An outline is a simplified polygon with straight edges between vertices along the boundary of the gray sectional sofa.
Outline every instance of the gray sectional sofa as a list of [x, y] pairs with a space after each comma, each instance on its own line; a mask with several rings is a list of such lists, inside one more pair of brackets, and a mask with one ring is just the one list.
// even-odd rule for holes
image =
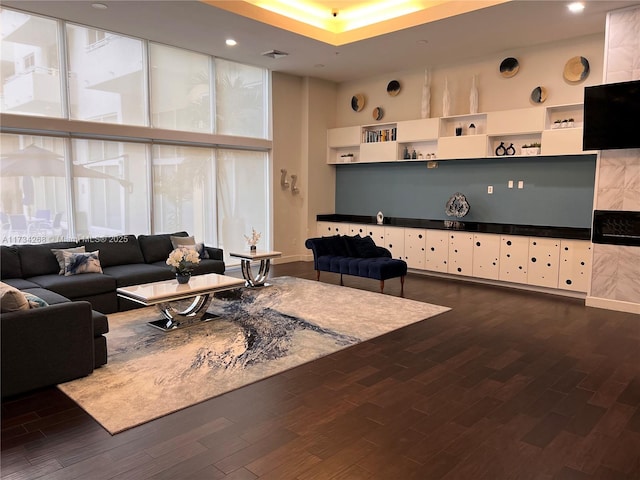
[[[90, 374], [95, 369], [107, 362], [107, 347], [105, 335], [108, 331], [107, 314], [131, 309], [141, 306], [117, 296], [115, 288], [149, 282], [172, 279], [176, 276], [165, 262], [172, 249], [171, 236], [188, 237], [187, 231], [168, 234], [90, 238], [74, 242], [64, 242], [0, 246], [0, 280], [4, 283], [44, 300], [48, 305], [42, 307], [8, 312], [0, 314], [1, 368], [1, 393], [3, 398], [25, 392], [37, 388], [56, 384]], [[86, 273], [69, 276], [59, 274], [60, 266], [51, 250], [72, 248], [84, 245], [86, 252], [98, 251], [102, 273]], [[192, 274], [225, 273], [222, 249], [204, 246], [208, 258], [202, 259]]]

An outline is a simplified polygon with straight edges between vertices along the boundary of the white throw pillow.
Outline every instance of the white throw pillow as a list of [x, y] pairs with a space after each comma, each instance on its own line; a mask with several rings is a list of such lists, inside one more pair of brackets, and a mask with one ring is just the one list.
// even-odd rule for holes
[[66, 249], [50, 249], [55, 256], [60, 268], [59, 275], [65, 275], [65, 262], [63, 252], [78, 253], [85, 253], [85, 246], [80, 246], [78, 247], [74, 247]]
[[181, 247], [192, 248], [196, 249], [200, 258], [205, 259], [209, 258], [209, 255], [204, 247], [204, 243], [196, 243], [194, 236], [184, 237], [174, 236], [170, 236], [171, 242], [174, 249]]

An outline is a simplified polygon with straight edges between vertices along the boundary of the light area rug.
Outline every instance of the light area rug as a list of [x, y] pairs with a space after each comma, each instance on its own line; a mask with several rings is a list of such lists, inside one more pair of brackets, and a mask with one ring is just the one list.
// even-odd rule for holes
[[440, 314], [449, 308], [377, 293], [290, 277], [270, 278], [272, 286], [258, 289], [241, 288], [221, 295], [214, 299], [208, 310], [220, 317], [194, 326], [163, 332], [145, 323], [161, 317], [155, 306], [109, 315], [108, 363], [86, 377], [59, 385], [60, 389], [75, 401], [108, 431], [114, 434], [195, 404], [396, 329]]

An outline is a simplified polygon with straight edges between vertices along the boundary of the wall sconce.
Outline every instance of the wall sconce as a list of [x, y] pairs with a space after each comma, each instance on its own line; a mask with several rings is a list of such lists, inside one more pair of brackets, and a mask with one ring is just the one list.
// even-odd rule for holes
[[288, 181], [286, 179], [287, 174], [287, 170], [285, 169], [281, 169], [281, 178], [280, 183], [282, 188], [284, 189], [288, 189], [290, 185]]
[[291, 184], [287, 179], [287, 169], [281, 169], [281, 175], [280, 184], [283, 190], [285, 190], [291, 187], [291, 191], [294, 195], [299, 193], [299, 189], [296, 185], [297, 181], [297, 175], [292, 173], [291, 178]]

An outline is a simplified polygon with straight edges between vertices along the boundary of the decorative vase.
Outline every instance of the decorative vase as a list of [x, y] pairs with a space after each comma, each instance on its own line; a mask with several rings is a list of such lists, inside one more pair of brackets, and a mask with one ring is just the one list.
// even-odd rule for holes
[[473, 75], [472, 79], [472, 83], [470, 93], [470, 114], [478, 114], [478, 95], [477, 80], [477, 75]]
[[430, 114], [430, 91], [431, 85], [430, 73], [428, 69], [425, 69], [424, 81], [423, 84], [422, 91], [421, 114], [421, 118], [429, 118]]
[[176, 272], [176, 278], [178, 283], [181, 284], [187, 284], [189, 281], [191, 277], [191, 272]]
[[250, 245], [250, 250], [252, 253], [256, 252], [257, 248], [256, 245]]
[[445, 77], [445, 83], [443, 95], [443, 102], [442, 113], [443, 117], [448, 117], [450, 114], [450, 105], [451, 101], [450, 97], [450, 93], [448, 85], [448, 77]]

